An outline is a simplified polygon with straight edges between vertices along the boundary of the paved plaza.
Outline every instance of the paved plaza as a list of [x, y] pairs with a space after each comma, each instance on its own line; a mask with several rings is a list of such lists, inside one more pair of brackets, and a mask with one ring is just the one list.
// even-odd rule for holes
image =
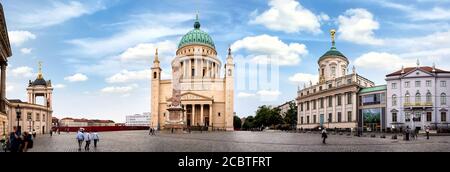
[[[148, 131], [122, 131], [118, 132], [107, 132], [99, 133], [100, 140], [98, 147], [94, 150], [92, 142], [90, 152], [399, 152], [424, 152], [422, 151], [446, 152], [450, 151], [450, 136], [436, 136], [427, 141], [422, 135], [419, 139], [413, 141], [393, 140], [388, 137], [386, 139], [366, 137], [355, 137], [344, 135], [329, 135], [326, 145], [321, 144], [321, 139], [319, 134], [305, 133], [267, 132], [249, 132], [245, 131], [227, 132], [209, 132], [185, 134], [167, 134], [159, 133], [155, 136], [148, 135]], [[39, 136], [35, 139], [34, 148], [29, 152], [78, 152], [78, 146], [75, 139], [75, 133], [61, 133], [61, 135], [55, 134], [51, 137], [48, 135]]]

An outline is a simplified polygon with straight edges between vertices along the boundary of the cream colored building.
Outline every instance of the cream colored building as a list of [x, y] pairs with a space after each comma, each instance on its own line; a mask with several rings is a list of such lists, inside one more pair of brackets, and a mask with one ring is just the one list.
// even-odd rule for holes
[[[7, 113], [9, 121], [9, 131], [13, 131], [13, 127], [19, 125], [23, 131], [28, 131], [30, 132], [34, 130], [37, 134], [43, 134], [48, 133], [52, 127], [52, 96], [53, 88], [50, 80], [46, 81], [43, 76], [42, 72], [41, 65], [39, 65], [39, 70], [37, 78], [33, 81], [30, 80], [27, 88], [28, 102], [24, 102], [20, 100], [14, 99], [7, 101]], [[43, 97], [44, 103], [43, 105], [37, 104], [36, 99], [38, 97]], [[18, 121], [17, 117], [17, 109], [20, 108], [21, 115]]]
[[345, 129], [357, 127], [358, 106], [357, 95], [361, 88], [370, 87], [374, 86], [373, 82], [357, 74], [355, 68], [353, 68], [353, 72], [349, 74], [348, 69], [349, 61], [343, 54], [336, 49], [334, 38], [335, 31], [332, 30], [332, 48], [322, 56], [318, 61], [319, 83], [314, 85], [311, 82], [309, 85], [298, 91], [297, 103], [298, 107], [298, 129], [311, 129], [320, 127]]
[[0, 136], [1, 136], [8, 133], [8, 120], [6, 112], [7, 107], [6, 90], [6, 70], [8, 59], [12, 55], [8, 34], [5, 17], [4, 14], [2, 5], [0, 2], [0, 65], [1, 69], [0, 74], [0, 125]]
[[[218, 57], [214, 42], [208, 34], [200, 29], [200, 23], [197, 16], [193, 30], [184, 35], [179, 44], [174, 60], [180, 60], [182, 75], [180, 80], [181, 88], [181, 104], [184, 110], [183, 115], [184, 123], [188, 126], [204, 126], [210, 129], [220, 129], [233, 130], [234, 96], [234, 64], [230, 49], [224, 66]], [[168, 107], [171, 103], [173, 85], [171, 80], [161, 80], [161, 69], [157, 50], [153, 64], [151, 80], [151, 110], [152, 118], [150, 126], [153, 127], [163, 129], [169, 115]], [[222, 65], [226, 72], [223, 78], [221, 76]]]

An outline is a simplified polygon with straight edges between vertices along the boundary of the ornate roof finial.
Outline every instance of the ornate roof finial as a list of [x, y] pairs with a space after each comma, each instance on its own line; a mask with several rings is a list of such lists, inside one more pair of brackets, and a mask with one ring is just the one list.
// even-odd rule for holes
[[356, 75], [356, 67], [354, 65], [352, 69], [354, 75], [355, 73]]
[[159, 63], [158, 50], [158, 48], [156, 48], [155, 56], [154, 63], [157, 62]]
[[417, 59], [417, 68], [421, 67], [420, 66], [420, 62], [418, 57]]
[[432, 72], [436, 72], [436, 65], [434, 61], [433, 63], [433, 68]]
[[402, 74], [406, 73], [405, 72], [404, 67], [402, 64], [401, 73]]
[[229, 46], [228, 51], [228, 55], [231, 55], [231, 46]]
[[332, 47], [335, 47], [335, 37], [336, 31], [337, 30], [334, 29], [330, 30], [330, 31], [332, 43]]
[[200, 26], [199, 17], [199, 12], [197, 11], [196, 15], [196, 19], [194, 24], [194, 28], [197, 29], [199, 29], [201, 25]]
[[38, 64], [38, 79], [43, 79], [42, 68], [42, 61], [39, 61]]

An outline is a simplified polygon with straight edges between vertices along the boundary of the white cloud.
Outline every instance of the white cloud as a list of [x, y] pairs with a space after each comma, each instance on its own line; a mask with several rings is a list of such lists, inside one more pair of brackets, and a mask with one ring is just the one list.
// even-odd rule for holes
[[261, 90], [257, 92], [258, 95], [262, 97], [277, 97], [282, 94], [281, 93], [279, 90], [278, 90]]
[[137, 84], [131, 84], [131, 85], [119, 87], [112, 86], [103, 88], [101, 91], [103, 93], [108, 93], [123, 94], [127, 95], [128, 94], [135, 89], [139, 87], [138, 86]]
[[433, 20], [450, 20], [450, 10], [447, 8], [435, 7], [432, 9], [427, 11], [415, 10], [415, 11], [410, 13], [409, 16], [410, 19], [414, 21]]
[[[188, 14], [175, 13], [170, 14], [159, 15], [151, 14], [133, 16], [126, 22], [117, 29], [121, 30], [115, 34], [108, 37], [98, 38], [80, 38], [67, 41], [67, 42], [76, 46], [75, 52], [84, 54], [84, 55], [100, 57], [106, 55], [110, 55], [122, 52], [128, 48], [143, 43], [158, 40], [156, 39], [172, 36], [181, 35], [186, 33], [192, 28], [186, 28], [186, 25], [181, 26], [179, 25], [187, 20], [192, 20], [193, 18], [186, 17]], [[150, 50], [148, 54], [149, 59], [154, 54], [154, 50]], [[152, 18], [152, 21], [147, 19]]]
[[121, 72], [110, 77], [106, 79], [106, 82], [111, 83], [126, 83], [132, 81], [146, 80], [150, 80], [151, 76], [151, 71], [150, 69], [146, 69], [148, 70], [134, 71], [122, 70]]
[[13, 76], [20, 77], [29, 77], [33, 76], [33, 69], [27, 66], [23, 66], [19, 67], [12, 69], [12, 72]]
[[[252, 24], [260, 24], [272, 30], [281, 31], [288, 33], [293, 33], [298, 32], [305, 31], [313, 33], [321, 33], [320, 26], [319, 17], [317, 16], [309, 10], [303, 7], [298, 1], [294, 0], [270, 0], [269, 3], [270, 9], [257, 16], [249, 22]], [[325, 17], [324, 14], [320, 16]]]
[[65, 77], [64, 80], [66, 80], [70, 82], [80, 82], [88, 80], [88, 77], [86, 75], [79, 73], [75, 74], [74, 75]]
[[10, 85], [7, 85], [6, 87], [6, 91], [9, 92], [14, 90], [14, 86]]
[[71, 19], [81, 17], [81, 16], [91, 14], [97, 11], [105, 8], [100, 1], [89, 1], [82, 3], [78, 1], [59, 2], [59, 1], [41, 1], [37, 4], [17, 4], [22, 6], [16, 11], [11, 15], [16, 19], [14, 21], [18, 26], [28, 28], [41, 28], [55, 25], [66, 22]]
[[297, 73], [287, 79], [289, 79], [289, 81], [296, 83], [309, 83], [310, 81], [314, 83], [317, 83], [318, 81], [318, 77], [320, 76], [311, 74], [303, 73]]
[[256, 95], [257, 94], [243, 92], [239, 92], [237, 96], [237, 97], [242, 98], [255, 97]]
[[22, 52], [20, 53], [25, 54], [30, 54], [32, 50], [31, 48], [23, 48], [19, 50]]
[[19, 46], [26, 42], [30, 40], [36, 39], [36, 35], [28, 31], [9, 31], [8, 34], [10, 42], [12, 45]]
[[156, 48], [158, 48], [159, 58], [173, 54], [176, 51], [177, 47], [176, 48], [176, 43], [171, 41], [166, 40], [166, 41], [155, 43], [148, 43], [138, 44], [137, 46], [130, 48], [129, 47], [126, 51], [119, 55], [121, 60], [124, 61], [131, 61], [136, 60], [151, 61], [151, 59], [153, 59]]
[[255, 62], [262, 63], [268, 63], [269, 60], [273, 59], [272, 63], [275, 63], [279, 65], [298, 65], [301, 61], [301, 57], [308, 54], [308, 50], [304, 44], [294, 43], [287, 44], [281, 41], [278, 37], [266, 35], [259, 35], [261, 36], [248, 37], [237, 41], [232, 44], [231, 47], [233, 51], [237, 51], [241, 49], [244, 49], [251, 53]]
[[357, 58], [354, 63], [358, 67], [364, 68], [367, 69], [372, 69], [388, 71], [391, 71], [402, 68], [402, 65], [406, 67], [409, 66], [414, 66], [416, 60], [412, 59], [408, 59], [397, 56], [399, 55], [382, 52], [370, 52], [365, 54], [364, 54]]
[[57, 88], [64, 88], [67, 86], [63, 84], [56, 84], [52, 87]]
[[338, 18], [339, 29], [338, 30], [339, 34], [339, 38], [351, 42], [359, 44], [379, 45], [383, 44], [383, 40], [374, 37], [374, 30], [379, 29], [379, 23], [374, 20], [373, 16], [370, 12], [365, 9], [358, 8], [356, 9], [350, 9], [345, 12], [344, 15], [340, 15]]

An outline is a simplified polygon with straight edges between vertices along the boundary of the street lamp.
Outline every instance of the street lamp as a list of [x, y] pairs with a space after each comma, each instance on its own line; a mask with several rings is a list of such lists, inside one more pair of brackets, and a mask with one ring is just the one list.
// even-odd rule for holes
[[21, 124], [19, 124], [21, 116], [21, 110], [20, 105], [17, 105], [16, 110], [17, 125], [18, 130], [19, 129], [19, 125]]

